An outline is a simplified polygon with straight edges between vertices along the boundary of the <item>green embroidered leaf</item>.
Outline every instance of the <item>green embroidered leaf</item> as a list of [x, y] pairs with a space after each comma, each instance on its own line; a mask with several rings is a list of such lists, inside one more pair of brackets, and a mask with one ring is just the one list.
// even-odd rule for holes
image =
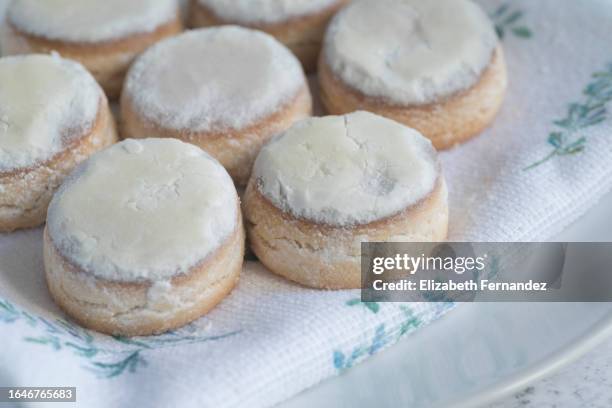
[[339, 351], [334, 351], [333, 356], [333, 363], [335, 368], [339, 370], [343, 370], [345, 367], [345, 357], [343, 353]]
[[378, 303], [374, 302], [361, 302], [361, 298], [355, 298], [347, 301], [345, 305], [350, 306], [362, 305], [371, 311], [371, 312], [376, 313], [380, 310], [380, 306]]
[[364, 302], [364, 306], [374, 313], [378, 313], [378, 312], [380, 309], [380, 307], [378, 303], [374, 302]]
[[548, 142], [550, 144], [554, 147], [557, 148], [561, 147], [563, 142], [563, 134], [559, 132], [554, 132], [549, 135]]
[[591, 109], [589, 109], [588, 113], [585, 117], [581, 118], [580, 125], [583, 128], [593, 126], [604, 121], [607, 115], [607, 111], [605, 107], [598, 107]]
[[0, 321], [7, 323], [12, 323], [16, 321], [20, 318], [20, 314], [10, 302], [0, 299]]
[[606, 117], [605, 113], [602, 115], [597, 115], [592, 117], [586, 118], [582, 121], [582, 128], [593, 126], [594, 126], [605, 121]]
[[85, 357], [90, 358], [96, 355], [97, 355], [99, 350], [95, 347], [91, 346], [92, 347], [86, 347], [75, 344], [70, 342], [66, 342], [64, 345], [69, 348], [70, 348], [74, 349], [76, 354]]
[[573, 122], [571, 119], [567, 118], [565, 119], [552, 121], [554, 122], [552, 123], [559, 127], [561, 127], [565, 129], [570, 129], [573, 123]]
[[404, 335], [410, 331], [419, 327], [423, 323], [419, 319], [414, 316], [411, 309], [407, 307], [402, 306], [401, 309], [405, 315], [405, 319], [400, 328], [400, 336]]
[[99, 362], [93, 362], [92, 367], [93, 365], [92, 371], [96, 372], [97, 375], [102, 378], [113, 378], [123, 374], [126, 370], [131, 373], [134, 373], [139, 366], [146, 366], [147, 362], [140, 356], [140, 349], [130, 354], [125, 358], [113, 363]]
[[348, 306], [353, 306], [361, 303], [361, 300], [359, 298], [355, 298], [347, 301], [346, 304]]
[[612, 78], [612, 69], [611, 67], [609, 71], [603, 71], [594, 73], [592, 76], [596, 78]]
[[523, 16], [523, 12], [521, 11], [516, 11], [512, 13], [503, 21], [503, 24], [508, 25], [509, 25], [517, 21]]
[[86, 330], [77, 325], [65, 320], [57, 319], [56, 322], [57, 326], [63, 329], [66, 333], [75, 338], [87, 344], [91, 343], [94, 339], [92, 335]]
[[565, 149], [562, 155], [570, 155], [579, 153], [584, 151], [585, 147], [583, 146], [576, 146], [578, 147], [574, 147], [566, 149]]
[[137, 340], [138, 339], [122, 336], [113, 336], [114, 339], [119, 342], [127, 345], [131, 345], [140, 347], [145, 348], [150, 348], [150, 347], [147, 343]]
[[504, 30], [501, 26], [497, 25], [496, 24], [495, 29], [497, 34], [500, 39], [503, 39], [504, 37]]
[[60, 339], [54, 336], [49, 336], [47, 337], [26, 337], [24, 340], [28, 342], [38, 344], [51, 346], [55, 351], [61, 350], [61, 344]]
[[385, 324], [380, 324], [377, 328], [372, 343], [368, 349], [368, 354], [373, 355], [387, 345], [390, 339], [385, 329]]
[[38, 320], [43, 323], [47, 332], [50, 333], [56, 334], [61, 333], [61, 330], [57, 327], [51, 322], [44, 318], [40, 316], [39, 315]]
[[590, 84], [585, 88], [584, 93], [586, 95], [594, 97], [598, 95], [609, 86], [611, 85], [606, 82], [602, 80]]
[[562, 154], [573, 154], [578, 153], [583, 151], [585, 147], [586, 139], [585, 137], [580, 138], [564, 148]]
[[517, 36], [523, 38], [530, 38], [532, 37], [532, 33], [530, 29], [524, 26], [519, 26], [521, 27], [516, 27], [512, 29], [512, 32]]
[[27, 324], [32, 327], [36, 326], [37, 322], [37, 319], [28, 313], [24, 311], [21, 311], [21, 315], [25, 318]]
[[517, 37], [525, 39], [532, 37], [532, 31], [527, 27], [523, 25], [516, 25], [524, 15], [523, 11], [519, 10], [510, 11], [510, 5], [507, 3], [499, 7], [496, 11], [491, 14], [491, 17], [495, 23], [495, 29], [499, 38], [503, 40], [506, 30], [509, 30]]

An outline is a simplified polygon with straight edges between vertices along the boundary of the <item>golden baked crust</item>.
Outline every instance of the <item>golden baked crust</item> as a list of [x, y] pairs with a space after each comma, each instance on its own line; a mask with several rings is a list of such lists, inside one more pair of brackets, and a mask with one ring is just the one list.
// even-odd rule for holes
[[430, 139], [437, 149], [446, 149], [466, 141], [482, 132], [494, 119], [502, 105], [507, 87], [507, 74], [503, 51], [500, 45], [495, 51], [488, 68], [484, 71], [478, 83], [469, 89], [433, 104], [409, 106], [391, 104], [379, 98], [370, 97], [347, 85], [333, 72], [322, 53], [319, 64], [319, 81], [321, 98], [326, 109], [331, 114], [343, 114], [359, 110], [370, 111], [397, 121], [417, 130]]
[[441, 241], [446, 239], [448, 228], [448, 210], [446, 185], [441, 175], [433, 191], [420, 202], [393, 216], [363, 225], [340, 227], [318, 224], [302, 219], [297, 218], [279, 209], [260, 193], [253, 177], [249, 182], [244, 199], [245, 223], [250, 246], [260, 261], [271, 271], [308, 287], [331, 289], [355, 289], [361, 287], [361, 251], [360, 242], [365, 241]]
[[0, 172], [0, 186], [2, 190], [0, 197], [0, 232], [8, 232], [18, 229], [35, 227], [45, 223], [47, 208], [54, 193], [68, 174], [81, 162], [97, 151], [101, 150], [117, 141], [118, 137], [115, 122], [105, 97], [100, 102], [98, 115], [94, 124], [87, 134], [77, 138], [62, 151], [47, 161], [31, 167], [8, 172]]
[[93, 277], [71, 263], [60, 253], [45, 229], [44, 240], [44, 261], [47, 284], [54, 301], [70, 316], [82, 326], [107, 334], [129, 336], [140, 336], [160, 333], [183, 326], [207, 313], [226, 297], [237, 284], [243, 263], [245, 234], [240, 213], [237, 226], [232, 235], [214, 252], [185, 274], [172, 278], [170, 292], [157, 298], [150, 295], [153, 284], [149, 282], [136, 282], [132, 283], [107, 281]]
[[117, 40], [94, 43], [80, 42], [68, 42], [57, 40], [52, 40], [22, 32], [9, 21], [5, 23], [2, 34], [4, 47], [3, 51], [4, 55], [36, 53], [48, 53], [55, 51], [65, 58], [76, 60], [85, 66], [100, 84], [110, 99], [117, 99], [120, 95], [126, 73], [136, 57], [151, 45], [163, 39], [177, 34], [184, 29], [179, 15], [173, 20], [160, 26], [153, 32], [136, 34]]
[[298, 58], [308, 73], [316, 71], [317, 63], [327, 25], [339, 9], [348, 4], [350, 0], [337, 0], [335, 4], [311, 15], [294, 18], [280, 23], [258, 24], [246, 24], [223, 20], [217, 16], [209, 9], [196, 0], [191, 0], [190, 7], [190, 26], [195, 27], [204, 27], [228, 24], [237, 24], [264, 31], [272, 35], [289, 48]]
[[238, 185], [245, 185], [248, 181], [254, 161], [261, 148], [271, 137], [284, 131], [290, 127], [299, 120], [312, 115], [312, 100], [309, 89], [305, 85], [292, 100], [284, 106], [280, 107], [275, 113], [244, 129], [210, 132], [196, 132], [185, 129], [179, 130], [162, 127], [146, 119], [135, 110], [130, 95], [124, 92], [121, 99], [121, 137], [126, 138], [144, 138], [153, 136], [175, 138], [198, 146], [217, 159], [227, 170], [231, 176]]

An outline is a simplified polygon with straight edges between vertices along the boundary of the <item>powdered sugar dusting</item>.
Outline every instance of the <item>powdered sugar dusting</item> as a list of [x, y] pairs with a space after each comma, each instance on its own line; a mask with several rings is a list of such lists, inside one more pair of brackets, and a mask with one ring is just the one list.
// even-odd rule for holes
[[337, 3], [340, 0], [198, 0], [199, 3], [211, 10], [217, 16], [226, 21], [246, 23], [274, 23], [286, 21], [292, 18], [306, 15], [320, 11]]
[[50, 39], [77, 42], [95, 42], [113, 40], [134, 34], [154, 31], [158, 27], [176, 18], [179, 12], [179, 6], [177, 0], [38, 0], [19, 0], [13, 2], [8, 10], [7, 16], [9, 21], [22, 31]]
[[489, 64], [498, 40], [492, 24], [482, 9], [470, 0], [356, 0], [335, 17], [326, 35], [324, 50], [326, 60], [335, 74], [352, 87], [370, 96], [384, 98], [391, 102], [407, 105], [431, 103], [473, 86]]
[[76, 169], [56, 193], [49, 207], [47, 226], [51, 239], [65, 257], [94, 276], [115, 281], [156, 281], [169, 279], [177, 274], [186, 272], [219, 247], [236, 228], [238, 200], [231, 178], [219, 163], [197, 147], [174, 139], [149, 139], [133, 140], [129, 139], [94, 155]]
[[96, 119], [102, 92], [92, 76], [78, 63], [61, 58], [56, 55], [31, 55], [25, 56], [7, 57], [0, 59], [0, 171], [8, 171], [31, 166], [39, 162], [47, 160], [64, 149], [73, 139], [83, 136], [93, 125]]
[[285, 47], [269, 35], [258, 31], [232, 26], [195, 30], [161, 42], [151, 48], [138, 59], [129, 72], [124, 90], [137, 112], [149, 120], [166, 128], [202, 131], [221, 129], [240, 129], [253, 124], [258, 120], [277, 111], [297, 95], [307, 82], [298, 59]]
[[272, 141], [263, 148], [255, 163], [254, 174], [260, 192], [283, 211], [320, 223], [338, 226], [369, 223], [395, 214], [423, 199], [433, 190], [439, 174], [437, 155], [430, 141], [416, 131], [391, 120], [366, 112], [356, 112], [348, 115], [306, 119]]

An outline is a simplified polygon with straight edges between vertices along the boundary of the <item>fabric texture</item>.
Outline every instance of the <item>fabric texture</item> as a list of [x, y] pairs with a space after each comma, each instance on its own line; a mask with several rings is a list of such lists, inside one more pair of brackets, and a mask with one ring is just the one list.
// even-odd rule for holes
[[[346, 370], [400, 340], [416, 330], [426, 330], [427, 325], [454, 307], [449, 304], [360, 303], [358, 291], [320, 291], [303, 288], [272, 275], [256, 263], [247, 263], [238, 288], [209, 315], [184, 328], [161, 336], [129, 339], [109, 337], [85, 330], [68, 321], [51, 301], [45, 286], [42, 261], [42, 229], [0, 235], [0, 386], [77, 386], [78, 406], [94, 408], [112, 406], [175, 407], [269, 407]], [[612, 119], [609, 113], [612, 102], [612, 2], [604, 0], [577, 2], [572, 0], [506, 1], [481, 0], [482, 6], [491, 14], [503, 43], [509, 70], [509, 92], [501, 113], [491, 128], [479, 137], [440, 156], [450, 191], [450, 239], [455, 240], [492, 241], [526, 241], [547, 239], [580, 216], [612, 187]]]

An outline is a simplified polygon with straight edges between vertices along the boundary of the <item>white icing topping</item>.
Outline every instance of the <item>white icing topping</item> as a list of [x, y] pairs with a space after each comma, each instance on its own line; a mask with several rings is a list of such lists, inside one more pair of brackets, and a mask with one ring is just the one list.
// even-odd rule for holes
[[276, 23], [318, 12], [337, 3], [340, 0], [198, 0], [200, 4], [212, 11], [215, 15], [225, 21], [243, 23]]
[[114, 281], [162, 280], [187, 272], [223, 244], [236, 228], [238, 199], [231, 178], [219, 163], [197, 147], [174, 139], [151, 139], [133, 140], [129, 139], [94, 155], [77, 169], [62, 186], [50, 204], [48, 215], [48, 231], [53, 242], [67, 259], [94, 276]]
[[489, 64], [498, 39], [490, 21], [482, 9], [470, 0], [359, 0], [354, 2], [335, 17], [326, 35], [325, 46], [325, 57], [332, 70], [348, 85], [370, 96], [384, 98], [396, 103], [406, 105], [431, 103], [473, 86]]
[[276, 206], [286, 212], [315, 222], [338, 226], [368, 223], [394, 215], [426, 197], [434, 188], [439, 172], [436, 152], [429, 141], [416, 131], [391, 120], [366, 112], [356, 112], [349, 115], [307, 119], [297, 124], [265, 146], [256, 160], [253, 173], [258, 183], [258, 190]]
[[289, 50], [269, 35], [258, 31], [232, 26], [192, 31], [161, 42], [151, 48], [140, 57], [131, 69], [126, 80], [125, 89], [136, 111], [149, 120], [168, 128], [201, 131], [232, 128], [239, 129], [246, 127], [267, 116], [276, 112], [293, 98], [305, 86], [305, 78], [299, 61]]
[[95, 122], [102, 93], [92, 76], [78, 63], [52, 55], [29, 55], [0, 58], [0, 171], [8, 171], [28, 167], [49, 159], [61, 151], [74, 139], [84, 136], [91, 128]]
[[176, 18], [179, 12], [179, 6], [176, 0], [19, 0], [13, 2], [8, 10], [8, 20], [20, 30], [30, 34], [44, 37], [49, 39], [76, 42], [99, 42], [120, 39], [130, 35], [151, 32], [160, 26]]

